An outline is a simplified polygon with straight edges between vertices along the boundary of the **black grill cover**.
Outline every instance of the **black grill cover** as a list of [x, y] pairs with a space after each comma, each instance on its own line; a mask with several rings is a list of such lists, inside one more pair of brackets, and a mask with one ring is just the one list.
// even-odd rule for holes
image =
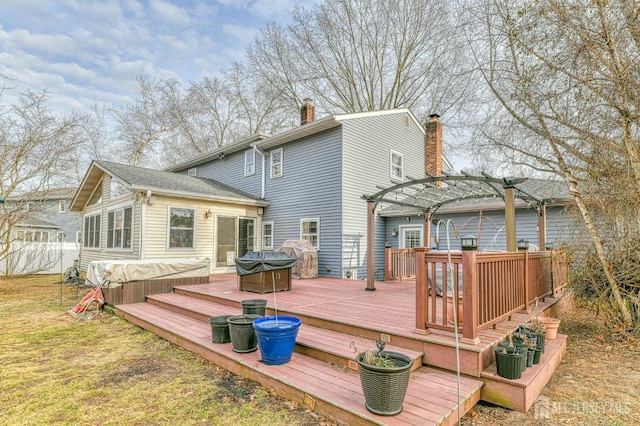
[[265, 271], [269, 271], [288, 268], [295, 266], [297, 259], [292, 257], [285, 253], [272, 251], [264, 251], [262, 252], [247, 252], [244, 256], [235, 259], [237, 274], [240, 275], [247, 275]]

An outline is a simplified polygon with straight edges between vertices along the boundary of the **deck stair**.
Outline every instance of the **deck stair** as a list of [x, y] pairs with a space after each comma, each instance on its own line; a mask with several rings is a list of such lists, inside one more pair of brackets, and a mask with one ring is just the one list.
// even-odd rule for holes
[[464, 415], [479, 401], [483, 382], [476, 378], [460, 377], [460, 395], [457, 394], [457, 382], [455, 373], [422, 365], [423, 353], [389, 344], [386, 349], [400, 351], [408, 355], [414, 360], [409, 387], [402, 412], [396, 416], [386, 417], [375, 415], [366, 410], [358, 374], [348, 367], [353, 367], [354, 350], [350, 343], [356, 341], [361, 329], [356, 329], [351, 333], [303, 323], [299, 331], [294, 355], [289, 363], [277, 366], [269, 366], [261, 363], [259, 351], [240, 354], [233, 351], [231, 344], [214, 344], [211, 339], [211, 328], [207, 319], [212, 316], [241, 314], [241, 305], [225, 301], [213, 301], [176, 293], [167, 293], [147, 296], [147, 302], [116, 306], [116, 312], [126, 319], [235, 373], [252, 379], [272, 388], [280, 395], [299, 402], [320, 413], [351, 425], [379, 424], [402, 425], [456, 424], [458, 414]]

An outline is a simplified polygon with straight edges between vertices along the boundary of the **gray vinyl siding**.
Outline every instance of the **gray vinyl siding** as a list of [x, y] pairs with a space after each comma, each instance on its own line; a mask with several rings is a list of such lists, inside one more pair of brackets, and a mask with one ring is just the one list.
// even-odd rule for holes
[[[344, 203], [342, 212], [345, 246], [343, 257], [343, 266], [349, 269], [354, 267], [358, 269], [358, 279], [366, 279], [367, 204], [362, 195], [371, 195], [381, 190], [378, 186], [387, 187], [397, 184], [390, 177], [390, 149], [403, 154], [404, 174], [418, 179], [425, 175], [424, 162], [424, 133], [417, 123], [411, 119], [406, 112], [401, 113], [364, 116], [343, 121], [344, 149], [343, 195]], [[387, 239], [385, 221], [376, 214], [375, 219], [375, 265], [376, 277], [382, 275], [378, 272], [384, 269], [384, 244]], [[359, 236], [357, 246], [351, 249], [357, 252], [349, 251], [348, 239], [354, 235]]]
[[271, 205], [264, 210], [263, 221], [274, 221], [274, 250], [288, 239], [300, 239], [300, 219], [319, 218], [320, 226], [318, 261], [319, 275], [335, 277], [340, 276], [341, 232], [341, 132], [339, 127], [283, 145], [283, 176], [271, 179], [269, 160], [270, 150], [265, 152], [267, 158], [266, 199]]
[[[255, 152], [255, 174], [248, 176], [244, 176], [244, 154], [246, 150], [242, 150], [225, 156], [223, 159], [216, 159], [212, 161], [198, 166], [197, 169], [197, 177], [213, 179], [257, 197], [261, 197], [262, 173], [262, 158], [259, 153]], [[186, 174], [188, 170], [184, 170], [182, 173]], [[267, 164], [268, 162], [268, 152], [267, 155]]]

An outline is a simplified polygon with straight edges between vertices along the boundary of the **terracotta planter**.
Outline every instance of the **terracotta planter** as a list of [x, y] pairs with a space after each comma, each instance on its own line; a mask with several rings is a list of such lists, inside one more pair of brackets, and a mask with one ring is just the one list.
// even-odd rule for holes
[[[449, 324], [454, 324], [453, 297], [447, 296], [447, 316]], [[458, 308], [457, 315], [458, 325], [463, 325], [463, 300], [460, 295], [458, 298]]]
[[556, 338], [559, 325], [561, 321], [559, 319], [548, 317], [539, 317], [539, 320], [545, 324], [546, 338], [552, 340]]

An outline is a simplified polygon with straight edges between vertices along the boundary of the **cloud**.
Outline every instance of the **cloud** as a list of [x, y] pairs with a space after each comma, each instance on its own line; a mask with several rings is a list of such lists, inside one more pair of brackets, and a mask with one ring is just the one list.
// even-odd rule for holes
[[163, 0], [150, 0], [149, 5], [151, 13], [162, 20], [167, 23], [183, 26], [189, 25], [191, 18], [186, 10], [180, 7]]

